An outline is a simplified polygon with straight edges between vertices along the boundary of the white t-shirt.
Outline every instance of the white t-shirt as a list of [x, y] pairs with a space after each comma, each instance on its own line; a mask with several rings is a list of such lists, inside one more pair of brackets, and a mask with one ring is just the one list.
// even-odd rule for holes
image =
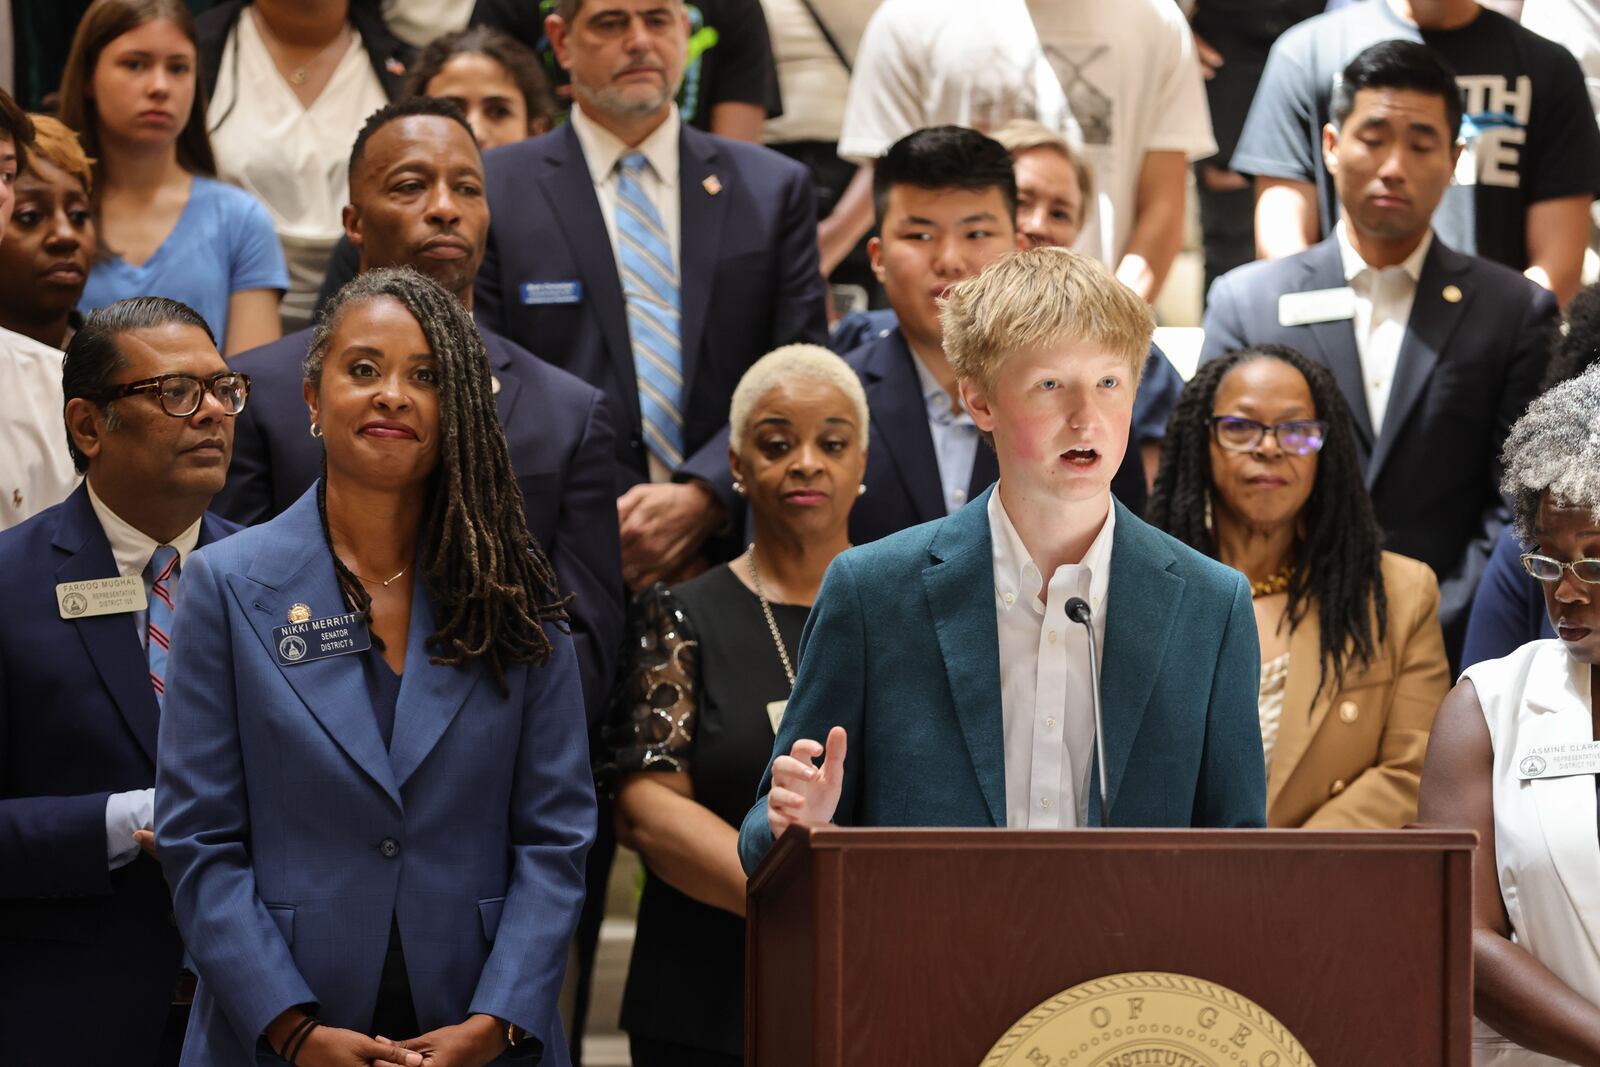
[[1566, 47], [1577, 59], [1582, 69], [1593, 109], [1600, 119], [1600, 7], [1591, 0], [1527, 0], [1522, 9], [1521, 22], [1524, 27]]
[[[762, 0], [784, 107], [783, 115], [765, 122], [763, 141], [769, 144], [809, 141], [837, 142], [843, 122], [850, 73], [824, 37], [804, 0]], [[852, 66], [867, 24], [880, 0], [808, 0]]]
[[420, 50], [438, 37], [465, 29], [469, 23], [475, 0], [382, 0], [381, 9], [385, 23], [393, 34]]
[[284, 251], [291, 283], [279, 309], [286, 331], [307, 327], [334, 245], [343, 233], [342, 208], [348, 201], [348, 159], [354, 140], [369, 115], [388, 101], [359, 36], [355, 34], [327, 84], [308, 109], [275, 67], [249, 9], [244, 9], [225, 44], [216, 87], [206, 115], [221, 179], [253, 193], [268, 209]]
[[1203, 82], [1189, 26], [1171, 0], [990, 0], [980, 7], [961, 0], [884, 0], [863, 37], [851, 85], [839, 152], [859, 162], [875, 158], [902, 136], [924, 126], [952, 123], [990, 131], [1014, 117], [1030, 117], [1060, 131], [1081, 148], [1094, 168], [1099, 191], [1096, 208], [1076, 247], [1112, 265], [1120, 258], [1133, 223], [1139, 174], [1146, 151], [1180, 151], [1193, 161], [1215, 153]]
[[0, 396], [7, 398], [0, 410], [0, 531], [15, 526], [33, 515], [66, 499], [80, 481], [68, 452], [63, 419], [62, 352], [20, 334], [0, 328]]

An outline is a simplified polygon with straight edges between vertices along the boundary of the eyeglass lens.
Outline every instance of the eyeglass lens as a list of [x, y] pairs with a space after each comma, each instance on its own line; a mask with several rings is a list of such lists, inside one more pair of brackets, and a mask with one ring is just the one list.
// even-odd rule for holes
[[1226, 416], [1215, 419], [1216, 436], [1222, 447], [1235, 451], [1253, 451], [1264, 441], [1267, 431], [1271, 429], [1279, 446], [1283, 451], [1296, 455], [1306, 455], [1319, 451], [1324, 441], [1323, 427], [1314, 420], [1293, 420], [1269, 427], [1257, 421], [1240, 417]]
[[180, 377], [168, 379], [162, 383], [159, 394], [163, 408], [170, 415], [177, 417], [187, 417], [192, 415], [200, 408], [202, 389], [208, 386], [212, 395], [219, 401], [226, 414], [236, 415], [244, 408], [246, 394], [244, 379], [238, 375], [226, 375], [204, 383], [192, 377]]
[[1550, 557], [1530, 553], [1522, 557], [1525, 570], [1536, 579], [1547, 582], [1559, 581], [1566, 566], [1570, 566], [1574, 574], [1579, 580], [1589, 584], [1600, 584], [1600, 559], [1580, 559], [1565, 565], [1560, 561]]

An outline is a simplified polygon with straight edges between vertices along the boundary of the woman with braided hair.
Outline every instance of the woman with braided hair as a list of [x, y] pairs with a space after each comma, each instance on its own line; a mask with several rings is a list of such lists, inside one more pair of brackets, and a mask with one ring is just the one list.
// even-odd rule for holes
[[1268, 774], [1268, 824], [1275, 827], [1401, 827], [1415, 818], [1420, 770], [1433, 715], [1448, 688], [1448, 669], [1439, 621], [1437, 581], [1424, 564], [1381, 550], [1382, 539], [1363, 480], [1348, 409], [1331, 372], [1286, 346], [1261, 345], [1203, 364], [1185, 388], [1172, 417], [1147, 519], [1185, 543], [1243, 572], [1251, 581], [1261, 654], [1260, 720]]
[[315, 332], [304, 369], [310, 433], [324, 441], [324, 477], [282, 515], [192, 557], [183, 581], [187, 624], [176, 628], [168, 665], [157, 786], [157, 845], [174, 891], [174, 908], [200, 980], [183, 1059], [184, 1065], [478, 1065], [542, 1053], [541, 1064], [568, 1063], [557, 1007], [567, 947], [583, 897], [583, 856], [593, 836], [595, 815], [580, 680], [552, 567], [524, 524], [522, 502], [493, 403], [495, 385], [478, 332], [457, 299], [409, 268], [364, 272], [330, 302]]

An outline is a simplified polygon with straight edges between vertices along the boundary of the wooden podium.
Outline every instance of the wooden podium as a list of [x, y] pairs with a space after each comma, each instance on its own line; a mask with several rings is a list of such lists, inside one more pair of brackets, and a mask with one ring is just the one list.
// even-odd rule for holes
[[1467, 1067], [1471, 1057], [1471, 865], [1476, 836], [1465, 832], [1122, 830], [1034, 831], [793, 828], [779, 841], [749, 884], [746, 1057], [749, 1067], [977, 1067], [997, 1041], [1032, 1009], [1072, 986], [1123, 972], [1174, 972], [1221, 985], [1253, 1001], [1292, 1032], [1318, 1067]]

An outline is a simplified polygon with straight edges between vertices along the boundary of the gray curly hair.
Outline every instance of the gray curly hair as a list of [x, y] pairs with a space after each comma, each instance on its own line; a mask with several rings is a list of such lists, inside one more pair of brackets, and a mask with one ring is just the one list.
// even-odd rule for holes
[[1587, 509], [1600, 520], [1600, 364], [1578, 376], [1555, 386], [1533, 400], [1525, 414], [1514, 424], [1502, 448], [1502, 492], [1512, 503], [1517, 535], [1524, 544], [1531, 544], [1540, 503], [1548, 495], [1565, 507]]

